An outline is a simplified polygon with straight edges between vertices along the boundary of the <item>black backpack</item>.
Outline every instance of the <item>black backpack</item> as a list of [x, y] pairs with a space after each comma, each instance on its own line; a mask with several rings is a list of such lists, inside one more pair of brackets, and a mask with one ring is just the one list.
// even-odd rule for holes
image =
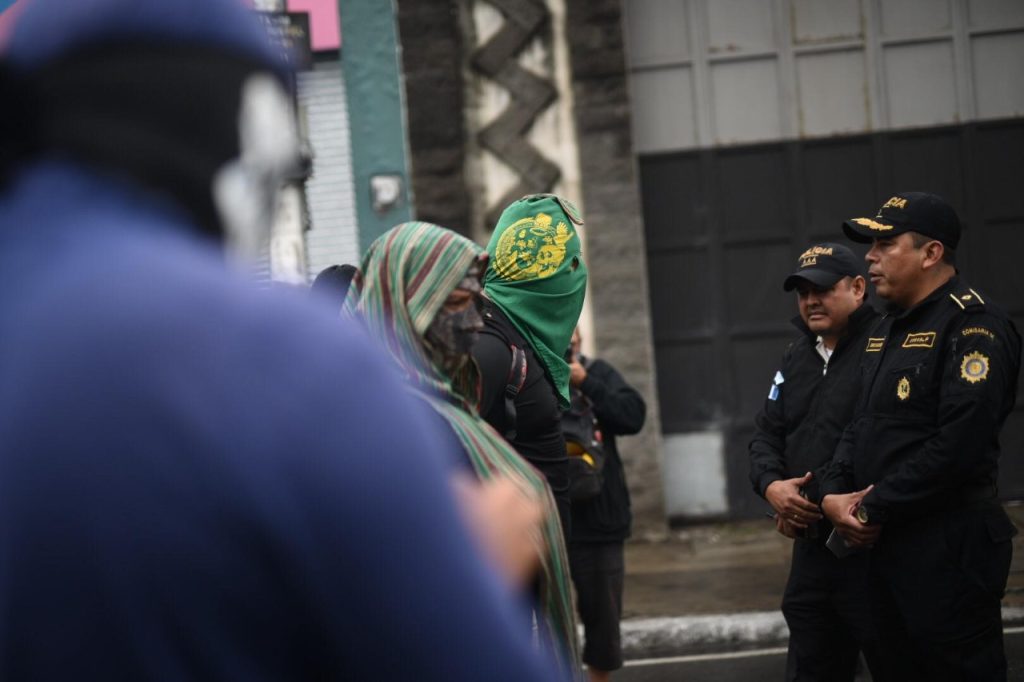
[[[569, 496], [571, 501], [582, 501], [592, 499], [600, 493], [603, 483], [603, 471], [605, 456], [600, 429], [590, 401], [580, 391], [572, 389], [570, 407], [562, 413], [561, 424], [569, 460]], [[505, 437], [509, 442], [516, 438], [517, 433], [515, 400], [525, 381], [527, 366], [526, 351], [510, 341], [511, 361], [503, 394], [506, 423]]]
[[563, 413], [561, 422], [569, 459], [570, 499], [575, 502], [588, 500], [597, 496], [602, 489], [605, 458], [602, 434], [590, 400], [578, 390], [572, 390], [570, 407]]

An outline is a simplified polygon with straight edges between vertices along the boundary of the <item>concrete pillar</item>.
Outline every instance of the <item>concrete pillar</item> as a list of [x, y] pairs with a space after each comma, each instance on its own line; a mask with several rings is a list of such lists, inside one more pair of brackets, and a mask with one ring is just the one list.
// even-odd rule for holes
[[588, 263], [591, 279], [593, 323], [597, 354], [613, 364], [643, 394], [648, 406], [648, 420], [640, 435], [621, 439], [621, 448], [632, 495], [636, 536], [662, 534], [665, 528], [664, 485], [662, 473], [662, 443], [649, 305], [646, 251], [635, 156], [632, 144], [629, 100], [620, 0], [567, 0], [566, 36], [571, 54], [573, 98], [587, 226]]

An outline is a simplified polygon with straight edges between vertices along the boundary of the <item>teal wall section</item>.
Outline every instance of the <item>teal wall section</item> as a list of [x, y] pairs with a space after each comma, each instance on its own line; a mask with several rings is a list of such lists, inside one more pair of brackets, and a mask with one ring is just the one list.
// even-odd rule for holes
[[[342, 31], [342, 61], [349, 115], [351, 147], [360, 246], [364, 251], [371, 242], [392, 226], [411, 219], [409, 175], [406, 160], [406, 135], [403, 112], [403, 94], [396, 34], [395, 6], [391, 0], [339, 0]], [[370, 185], [371, 177], [378, 174], [401, 175], [402, 196], [397, 205], [384, 214], [374, 211]]]

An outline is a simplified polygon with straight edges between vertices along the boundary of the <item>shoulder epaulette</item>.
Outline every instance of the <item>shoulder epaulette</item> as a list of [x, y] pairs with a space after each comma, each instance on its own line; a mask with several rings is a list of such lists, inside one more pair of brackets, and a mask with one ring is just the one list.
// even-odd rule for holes
[[985, 309], [985, 301], [978, 292], [973, 289], [968, 287], [964, 287], [949, 294], [950, 299], [962, 310], [970, 312], [977, 312]]

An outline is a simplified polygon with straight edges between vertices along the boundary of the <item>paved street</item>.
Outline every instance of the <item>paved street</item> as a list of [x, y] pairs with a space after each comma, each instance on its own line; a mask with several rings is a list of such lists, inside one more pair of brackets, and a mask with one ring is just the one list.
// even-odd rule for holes
[[[782, 681], [785, 669], [785, 648], [772, 648], [750, 651], [656, 659], [648, 659], [628, 662], [627, 667], [612, 676], [616, 682], [674, 682], [680, 680], [691, 682], [741, 682]], [[1024, 682], [1024, 626], [1007, 629], [1005, 637], [1010, 682]]]

